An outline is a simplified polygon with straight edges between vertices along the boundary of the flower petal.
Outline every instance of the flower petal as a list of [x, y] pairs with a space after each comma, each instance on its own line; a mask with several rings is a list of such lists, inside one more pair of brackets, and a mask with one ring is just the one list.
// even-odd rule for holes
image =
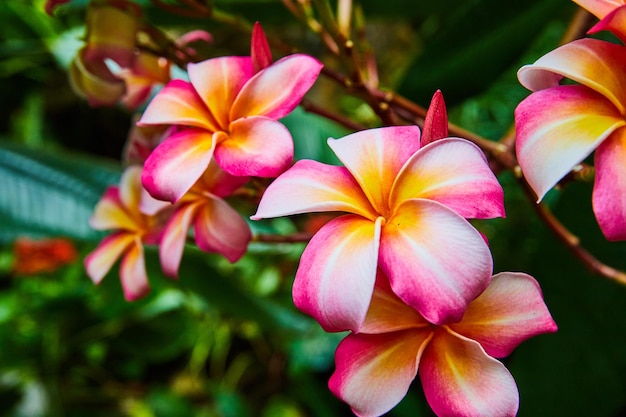
[[[568, 43], [548, 53], [531, 65], [523, 67], [518, 71], [518, 77], [522, 85], [531, 90], [536, 90], [555, 86], [554, 80], [564, 76], [594, 90], [603, 95], [615, 105], [621, 113], [626, 113], [626, 75], [623, 64], [626, 60], [626, 46], [589, 38], [585, 38]], [[560, 77], [555, 78], [555, 74]]]
[[242, 117], [259, 115], [275, 119], [282, 118], [291, 112], [300, 102], [305, 94], [315, 82], [322, 66], [318, 60], [310, 56], [299, 54], [294, 54], [283, 58], [255, 74], [243, 87], [233, 104], [230, 113], [230, 120], [235, 120]]
[[602, 19], [612, 11], [616, 8], [624, 4], [623, 0], [572, 0], [577, 4], [588, 11], [593, 14], [600, 19]]
[[520, 103], [515, 111], [516, 129], [516, 148], [519, 164], [528, 182], [536, 193], [539, 199], [576, 165], [582, 161], [608, 136], [616, 129], [626, 124], [624, 120], [616, 108], [602, 96], [590, 89], [580, 85], [567, 85], [539, 91], [532, 94]]
[[391, 333], [371, 335], [367, 334], [350, 334], [338, 346], [335, 356], [336, 368], [329, 381], [329, 388], [338, 397], [351, 406], [355, 414], [361, 417], [377, 417], [387, 412], [400, 402], [407, 392], [411, 383], [416, 376], [421, 354], [432, 336], [432, 331], [403, 330]]
[[174, 278], [178, 278], [178, 271], [189, 229], [200, 205], [199, 204], [181, 204], [171, 216], [163, 232], [159, 246], [159, 256], [162, 269], [165, 275]]
[[395, 126], [361, 131], [336, 140], [329, 139], [328, 144], [336, 155], [351, 173], [359, 184], [377, 212], [385, 216], [387, 212], [389, 196], [393, 183], [405, 162], [420, 148], [420, 129], [416, 126]]
[[387, 274], [394, 292], [405, 302], [414, 308], [431, 323], [438, 324], [460, 320], [468, 304], [486, 288], [491, 278], [492, 260], [489, 249], [480, 233], [458, 214], [439, 203], [429, 200], [407, 200], [397, 211], [396, 215], [387, 221], [382, 230], [380, 250], [380, 266], [383, 272]]
[[512, 417], [516, 415], [519, 405], [519, 394], [513, 377], [502, 363], [488, 356], [477, 342], [447, 332], [442, 328], [434, 336], [424, 351], [419, 366], [419, 374], [427, 401], [437, 416], [472, 417]]
[[95, 250], [88, 255], [84, 260], [84, 264], [87, 274], [95, 284], [99, 284], [109, 271], [113, 265], [135, 240], [134, 234], [123, 232], [118, 232], [104, 238]]
[[147, 191], [156, 199], [174, 202], [183, 196], [194, 184], [206, 169], [212, 159], [215, 141], [210, 133], [199, 129], [183, 129], [174, 134], [158, 145], [148, 158], [145, 163], [142, 175], [142, 182]]
[[408, 161], [399, 174], [391, 192], [390, 203], [391, 207], [395, 207], [405, 200], [419, 198], [435, 200], [454, 210], [464, 218], [491, 218], [504, 216], [504, 192], [497, 179], [489, 167], [483, 152], [475, 145], [467, 140], [456, 138], [437, 139], [437, 141], [422, 148]]
[[137, 124], [140, 126], [153, 125], [167, 125], [171, 124], [196, 127], [208, 130], [212, 133], [216, 131], [221, 130], [218, 124], [192, 85], [188, 82], [176, 79], [169, 82], [150, 102]]
[[588, 31], [589, 35], [606, 30], [610, 31], [619, 38], [622, 42], [626, 42], [626, 6], [622, 4], [622, 5], [613, 10], [609, 13], [599, 22]]
[[236, 118], [230, 119], [229, 114], [237, 95], [245, 84], [254, 74], [251, 57], [228, 56], [210, 59], [202, 62], [188, 65], [188, 74], [193, 86], [217, 122], [221, 130], [227, 130], [230, 121]]
[[357, 214], [374, 221], [377, 216], [367, 199], [363, 194], [360, 188], [346, 168], [324, 164], [316, 161], [308, 160], [299, 160], [292, 167], [277, 178], [266, 190], [260, 202], [256, 213], [251, 219], [256, 220], [310, 212], [341, 211]]
[[289, 130], [281, 123], [265, 117], [256, 116], [239, 119], [230, 124], [228, 138], [222, 141], [216, 146], [215, 157], [220, 167], [230, 174], [240, 176], [276, 177], [286, 170], [293, 163], [293, 142]]
[[425, 320], [419, 313], [401, 300], [392, 291], [388, 278], [379, 270], [376, 280], [376, 284], [374, 290], [367, 314], [359, 333], [375, 334], [382, 333], [387, 333], [414, 328], [419, 328], [430, 327], [430, 323]]
[[107, 188], [105, 192], [94, 208], [94, 211], [89, 221], [90, 226], [97, 230], [124, 229], [129, 231], [133, 231], [137, 230], [138, 226], [137, 222], [124, 206], [121, 201], [119, 189], [116, 185]]
[[120, 265], [120, 273], [121, 283], [124, 294], [126, 300], [133, 301], [145, 296], [149, 291], [148, 279], [147, 277], [143, 252], [143, 247], [138, 237], [136, 237], [134, 242], [124, 256]]
[[124, 206], [130, 209], [138, 210], [141, 199], [141, 167], [137, 166], [131, 166], [126, 168], [121, 177], [120, 182], [120, 199]]
[[494, 276], [488, 288], [469, 305], [461, 322], [448, 325], [453, 331], [478, 342], [489, 355], [495, 357], [504, 357], [509, 355], [515, 347], [525, 340], [538, 334], [557, 331], [557, 327], [546, 306], [538, 283], [534, 278], [526, 274], [520, 273], [503, 272]]
[[222, 169], [219, 166], [215, 160], [213, 159], [203, 174], [198, 182], [194, 185], [194, 189], [198, 188], [199, 192], [209, 192], [218, 197], [226, 197], [231, 195], [235, 191], [248, 182], [251, 178], [243, 176], [235, 176], [227, 173]]
[[326, 331], [359, 330], [365, 318], [372, 295], [376, 277], [380, 229], [380, 221], [373, 222], [354, 215], [345, 215], [332, 220], [321, 228], [313, 237], [305, 249], [298, 268], [293, 286], [293, 299], [296, 307], [315, 318]]
[[241, 258], [246, 252], [248, 244], [251, 239], [251, 234], [250, 229], [241, 215], [220, 198], [207, 198], [198, 212], [194, 221], [194, 230], [196, 242], [200, 249], [209, 252], [216, 252], [221, 254], [231, 262], [235, 262]]
[[593, 190], [593, 209], [601, 229], [607, 239], [613, 241], [626, 240], [626, 129], [621, 128], [608, 137], [598, 148], [595, 155], [595, 182]]

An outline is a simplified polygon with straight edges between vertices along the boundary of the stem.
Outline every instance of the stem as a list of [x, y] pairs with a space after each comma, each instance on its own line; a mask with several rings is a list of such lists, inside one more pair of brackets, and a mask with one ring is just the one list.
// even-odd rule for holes
[[365, 130], [366, 127], [356, 122], [349, 118], [339, 114], [330, 111], [304, 98], [300, 104], [305, 111], [319, 115], [325, 118], [333, 121], [339, 124], [344, 126], [349, 129], [355, 131]]
[[308, 242], [312, 238], [312, 234], [304, 232], [300, 232], [289, 235], [281, 236], [277, 235], [259, 234], [253, 237], [252, 241], [258, 242], [275, 243], [297, 243]]
[[[553, 233], [583, 264], [591, 272], [617, 282], [626, 286], [626, 273], [607, 265], [600, 261], [583, 247], [580, 243], [580, 239], [566, 228], [554, 215], [544, 203], [532, 204], [539, 217]], [[526, 181], [522, 177], [520, 181], [524, 189], [530, 200], [534, 199], [534, 193]]]

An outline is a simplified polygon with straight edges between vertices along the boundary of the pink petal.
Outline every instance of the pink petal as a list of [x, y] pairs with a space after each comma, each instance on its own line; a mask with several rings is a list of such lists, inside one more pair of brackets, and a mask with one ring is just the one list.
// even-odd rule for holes
[[199, 63], [188, 65], [188, 74], [193, 86], [217, 122], [221, 130], [227, 130], [229, 123], [238, 117], [230, 119], [229, 114], [236, 98], [243, 86], [253, 76], [253, 69], [250, 57], [227, 56], [210, 59]]
[[270, 48], [264, 32], [259, 22], [255, 22], [252, 33], [251, 46], [251, 58], [254, 70], [255, 73], [271, 65], [272, 63], [272, 57]]
[[597, 148], [595, 159], [595, 182], [593, 192], [593, 209], [601, 229], [607, 239], [613, 241], [626, 240], [626, 130], [622, 128], [615, 132]]
[[437, 416], [472, 417], [512, 417], [516, 415], [519, 405], [519, 394], [513, 377], [502, 363], [488, 356], [477, 342], [447, 332], [442, 328], [434, 336], [423, 353], [419, 367], [419, 372], [426, 399]]
[[126, 300], [133, 301], [145, 296], [149, 291], [148, 279], [147, 277], [143, 252], [143, 247], [139, 238], [136, 238], [134, 243], [129, 249], [123, 258], [120, 267], [120, 273], [121, 283], [124, 294]]
[[576, 3], [581, 7], [587, 10], [593, 14], [600, 19], [604, 18], [608, 14], [616, 8], [624, 4], [624, 0], [572, 0]]
[[243, 86], [230, 111], [230, 120], [235, 120], [244, 117], [257, 115], [277, 119], [284, 117], [292, 111], [300, 102], [305, 94], [315, 82], [322, 67], [321, 63], [313, 57], [300, 54], [294, 54], [283, 58], [257, 73]]
[[135, 237], [132, 233], [118, 232], [104, 238], [95, 250], [88, 255], [84, 260], [84, 264], [87, 274], [95, 284], [99, 284], [115, 263], [134, 241]]
[[378, 213], [386, 217], [389, 215], [389, 195], [393, 183], [405, 162], [420, 148], [420, 132], [418, 126], [395, 126], [368, 130], [358, 132], [337, 140], [329, 139], [328, 143], [332, 150], [351, 173], [359, 184]]
[[626, 72], [623, 64], [626, 60], [626, 46], [616, 44], [595, 39], [586, 38], [574, 41], [560, 47], [543, 56], [532, 65], [521, 68], [518, 73], [519, 80], [526, 87], [534, 91], [545, 88], [555, 86], [555, 80], [561, 77], [566, 77], [590, 88], [603, 95], [617, 107], [622, 114], [626, 112]]
[[388, 278], [379, 271], [376, 280], [374, 291], [365, 320], [358, 333], [378, 334], [381, 333], [387, 333], [414, 328], [429, 328], [431, 325], [415, 310], [398, 298], [392, 290]]
[[232, 263], [237, 261], [245, 254], [248, 244], [251, 239], [251, 233], [249, 227], [241, 215], [227, 204], [224, 200], [217, 198], [207, 198], [197, 214], [194, 223], [194, 230], [196, 242], [199, 248], [204, 251], [220, 253]]
[[85, 49], [80, 49], [71, 64], [69, 73], [71, 86], [75, 93], [81, 97], [86, 98], [91, 106], [112, 106], [125, 94], [125, 86], [124, 81], [114, 76], [102, 60], [94, 61], [87, 61], [84, 57], [85, 53]]
[[293, 162], [293, 143], [290, 132], [284, 125], [274, 120], [264, 117], [249, 117], [236, 120], [229, 127], [230, 133], [228, 138], [218, 143], [215, 152], [215, 157], [220, 167], [229, 174], [241, 176], [276, 177], [286, 170]]
[[215, 119], [191, 84], [182, 80], [172, 80], [152, 99], [137, 124], [141, 126], [152, 125], [167, 125], [171, 124], [196, 127], [208, 130], [210, 133], [221, 130]]
[[438, 324], [460, 320], [468, 304], [486, 288], [491, 278], [492, 260], [489, 249], [482, 237], [468, 222], [456, 213], [437, 202], [426, 200], [408, 200], [397, 211], [393, 218], [388, 219], [382, 230], [380, 250], [380, 268], [388, 276], [394, 291], [402, 300], [414, 308], [431, 323]]
[[231, 195], [235, 191], [248, 182], [251, 178], [243, 176], [236, 176], [229, 174], [222, 170], [214, 159], [213, 159], [195, 186], [194, 189], [198, 188], [200, 193], [208, 192], [218, 197], [226, 197]]
[[516, 129], [516, 150], [519, 163], [528, 182], [537, 194], [539, 199], [575, 166], [582, 161], [607, 137], [618, 128], [626, 124], [619, 112], [610, 102], [597, 93], [583, 86], [577, 85], [567, 85], [539, 91], [532, 94], [520, 103], [515, 111]]
[[348, 330], [358, 331], [364, 321], [373, 292], [376, 276], [380, 229], [380, 221], [373, 222], [354, 215], [344, 215], [330, 221], [315, 234], [305, 249], [298, 268], [293, 286], [293, 299], [296, 307], [315, 318], [325, 330], [330, 332]]
[[138, 225], [136, 220], [124, 206], [120, 199], [119, 188], [115, 186], [107, 187], [105, 192], [95, 207], [92, 215], [89, 221], [90, 226], [97, 230], [123, 229], [129, 231], [134, 231], [138, 229]]
[[165, 275], [174, 278], [178, 278], [178, 271], [189, 229], [194, 219], [199, 208], [199, 204], [183, 204], [177, 208], [170, 218], [163, 232], [159, 246], [159, 256], [162, 269]]
[[504, 199], [503, 190], [490, 168], [482, 151], [475, 145], [467, 140], [456, 138], [447, 138], [438, 140], [419, 150], [407, 163], [399, 174], [391, 192], [390, 205], [394, 207], [411, 198], [419, 198], [435, 200], [454, 210], [464, 218], [491, 218], [504, 216]]
[[494, 276], [488, 288], [469, 305], [461, 322], [448, 325], [452, 330], [470, 339], [477, 341], [490, 356], [497, 357], [504, 357], [509, 355], [521, 342], [535, 335], [556, 331], [557, 327], [550, 314], [545, 304], [539, 285], [536, 280], [527, 274], [519, 273], [504, 272]]
[[168, 207], [171, 207], [173, 204], [168, 201], [158, 200], [151, 196], [146, 189], [142, 187], [141, 193], [140, 208], [140, 212], [145, 215], [152, 216], [156, 214], [160, 211]]
[[335, 395], [351, 406], [355, 414], [361, 417], [376, 417], [386, 413], [399, 403], [406, 394], [417, 373], [420, 357], [432, 335], [432, 331], [407, 330], [384, 334], [371, 335], [361, 334], [350, 334], [338, 346], [335, 356], [336, 368], [329, 381], [329, 388]]
[[260, 202], [256, 214], [251, 218], [255, 220], [311, 212], [342, 211], [361, 215], [373, 221], [378, 217], [352, 176], [344, 167], [333, 166], [310, 160], [299, 160], [293, 166], [274, 181], [266, 190]]
[[603, 31], [608, 30], [618, 37], [622, 42], [626, 42], [626, 7], [623, 2], [619, 6], [608, 14], [599, 22], [588, 31], [589, 34], [592, 34]]
[[212, 159], [215, 141], [209, 132], [198, 129], [183, 129], [168, 138], [155, 148], [145, 163], [142, 175], [142, 182], [147, 191], [156, 199], [174, 202], [183, 196], [194, 184], [206, 169]]
[[446, 107], [441, 90], [437, 90], [432, 99], [425, 118], [422, 136], [422, 147], [436, 140], [448, 137], [448, 120]]

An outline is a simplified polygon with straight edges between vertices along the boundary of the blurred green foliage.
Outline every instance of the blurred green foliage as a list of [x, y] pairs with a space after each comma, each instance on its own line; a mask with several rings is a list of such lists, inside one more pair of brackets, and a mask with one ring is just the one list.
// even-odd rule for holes
[[[116, 269], [96, 288], [83, 271], [81, 258], [94, 248], [101, 235], [88, 229], [90, 210], [106, 187], [116, 182], [121, 169], [119, 159], [132, 116], [123, 109], [91, 109], [70, 91], [65, 70], [80, 41], [85, 1], [76, 1], [59, 9], [54, 19], [43, 14], [41, 0], [6, 0], [0, 3], [0, 138], [0, 416], [261, 417], [340, 417], [352, 413], [329, 393], [325, 382], [332, 371], [333, 350], [342, 336], [325, 334], [314, 321], [295, 310], [290, 299], [291, 283], [303, 244], [252, 244], [249, 252], [236, 266], [190, 247], [185, 252], [178, 282], [161, 275], [155, 250], [149, 249], [146, 257], [153, 291], [146, 299], [132, 303], [124, 302]], [[394, 88], [425, 106], [435, 89], [442, 88], [453, 122], [494, 140], [502, 137], [511, 126], [515, 106], [527, 93], [515, 80], [516, 69], [557, 45], [575, 8], [568, 0], [529, 0], [512, 3], [492, 0], [362, 2], [368, 25], [368, 35], [379, 57], [381, 78], [387, 88]], [[614, 417], [626, 414], [626, 308], [626, 288], [591, 275], [556, 240], [538, 219], [515, 179], [507, 174], [500, 178], [505, 189], [507, 219], [476, 223], [491, 242], [496, 270], [528, 271], [540, 281], [549, 307], [559, 326], [559, 332], [527, 341], [505, 360], [518, 383], [521, 395], [520, 416], [579, 416]], [[626, 269], [626, 245], [606, 242], [598, 230], [590, 206], [591, 184], [573, 184], [551, 196], [556, 213], [602, 260], [618, 268]], [[215, 4], [250, 20], [260, 20], [270, 36], [281, 37], [314, 54], [323, 54], [322, 46], [294, 21], [278, 1], [215, 0]], [[70, 237], [78, 249], [79, 259], [50, 273], [23, 275], [15, 273], [15, 238]], [[336, 163], [325, 143], [327, 136], [339, 137], [349, 132], [323, 118], [298, 110], [284, 120], [296, 140], [296, 156]], [[176, 33], [197, 27], [210, 30], [216, 40], [212, 54], [247, 53], [248, 39], [215, 22], [178, 19], [143, 2], [150, 20]], [[367, 124], [373, 116], [358, 99], [339, 97], [322, 83], [312, 96]], [[406, 398], [390, 415], [400, 417], [431, 416], [417, 383]], [[293, 221], [284, 219], [254, 225], [258, 230], [286, 233], [296, 230]]]

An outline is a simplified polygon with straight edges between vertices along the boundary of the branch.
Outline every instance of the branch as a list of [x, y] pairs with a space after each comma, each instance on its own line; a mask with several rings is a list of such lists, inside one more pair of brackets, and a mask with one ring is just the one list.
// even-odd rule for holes
[[[597, 259], [580, 244], [580, 239], [566, 228], [554, 215], [544, 203], [532, 204], [539, 217], [548, 227], [553, 233], [583, 264], [591, 272], [617, 282], [626, 286], [626, 273], [605, 264]], [[530, 200], [535, 198], [534, 193], [524, 178], [520, 178], [520, 182]]]
[[356, 122], [349, 118], [337, 113], [328, 110], [306, 99], [303, 99], [300, 104], [305, 111], [319, 115], [325, 118], [333, 121], [351, 130], [356, 131], [365, 130], [366, 127]]
[[262, 234], [255, 235], [252, 240], [254, 242], [279, 243], [306, 243], [312, 238], [312, 234], [304, 232], [300, 232], [289, 235], [281, 236], [278, 235]]

